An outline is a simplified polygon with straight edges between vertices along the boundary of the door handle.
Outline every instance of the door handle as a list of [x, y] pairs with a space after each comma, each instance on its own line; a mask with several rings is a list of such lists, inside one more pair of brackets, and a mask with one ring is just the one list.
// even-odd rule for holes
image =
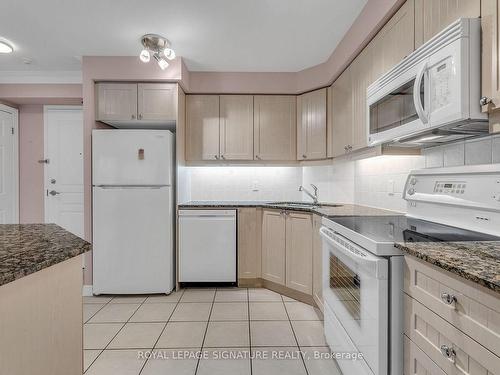
[[[426, 71], [427, 69], [427, 63], [424, 63], [420, 69], [415, 79], [413, 90], [413, 99], [416, 111], [419, 118], [423, 124], [428, 124], [428, 117], [424, 109], [423, 104], [420, 97], [420, 87]], [[424, 101], [425, 99], [425, 94], [424, 95]], [[425, 87], [423, 91], [425, 92]]]
[[47, 193], [50, 194], [52, 196], [58, 195], [61, 194], [61, 193], [54, 190], [52, 190]]

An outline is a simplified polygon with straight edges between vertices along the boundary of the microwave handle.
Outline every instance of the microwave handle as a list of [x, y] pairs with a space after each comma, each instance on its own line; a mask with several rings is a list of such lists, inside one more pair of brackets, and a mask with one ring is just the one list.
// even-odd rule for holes
[[423, 124], [428, 124], [428, 119], [427, 114], [426, 114], [421, 101], [420, 92], [420, 87], [425, 73], [427, 69], [427, 62], [425, 62], [420, 69], [417, 75], [414, 83], [413, 94], [413, 98], [416, 111], [419, 118]]

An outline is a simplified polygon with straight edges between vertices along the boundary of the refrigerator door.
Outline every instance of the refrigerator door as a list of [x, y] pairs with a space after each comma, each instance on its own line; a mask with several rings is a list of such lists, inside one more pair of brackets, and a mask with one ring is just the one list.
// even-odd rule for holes
[[94, 294], [132, 294], [155, 293], [170, 293], [174, 287], [173, 235], [172, 187], [93, 187], [93, 288]]
[[170, 131], [162, 130], [93, 130], [92, 135], [93, 186], [112, 185], [172, 185], [173, 155], [173, 136]]

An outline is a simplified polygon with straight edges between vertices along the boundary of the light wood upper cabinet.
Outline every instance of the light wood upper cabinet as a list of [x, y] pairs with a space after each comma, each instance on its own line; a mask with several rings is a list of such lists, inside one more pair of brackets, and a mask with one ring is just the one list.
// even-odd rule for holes
[[97, 98], [96, 96], [97, 107], [96, 120], [105, 122], [108, 121], [116, 121], [125, 120], [127, 121], [136, 120], [137, 116], [137, 84], [133, 83], [96, 83]]
[[322, 286], [323, 282], [322, 277], [322, 239], [319, 231], [322, 225], [321, 222], [321, 217], [318, 215], [313, 215], [313, 231], [312, 235], [313, 247], [313, 258], [312, 256], [313, 268], [312, 272], [313, 274], [313, 285], [312, 290], [313, 298], [316, 304], [317, 304], [321, 311], [323, 311], [323, 307]]
[[307, 294], [312, 294], [312, 286], [313, 282], [312, 269], [312, 222], [311, 215], [296, 212], [286, 211], [286, 286]]
[[482, 111], [491, 111], [500, 108], [500, 50], [498, 46], [499, 41], [500, 23], [500, 0], [481, 0], [481, 17], [482, 39], [482, 83], [481, 88], [483, 97], [487, 98], [490, 102], [486, 105], [482, 106]]
[[351, 64], [352, 107], [352, 139], [350, 143], [350, 151], [357, 150], [366, 147], [368, 144], [368, 139], [367, 99], [367, 88], [372, 82], [372, 46], [367, 46], [357, 57]]
[[435, 35], [459, 18], [465, 17], [470, 18], [480, 17], [481, 9], [481, 0], [415, 0], [415, 46], [416, 48], [428, 41]]
[[328, 157], [336, 157], [345, 154], [348, 150], [348, 146], [352, 144], [352, 137], [353, 133], [352, 126], [353, 121], [352, 98], [351, 67], [349, 66], [338, 78], [331, 87], [331, 92], [329, 105], [330, 111], [328, 131], [331, 139], [329, 143]]
[[285, 246], [286, 232], [286, 224], [285, 217], [282, 211], [268, 210], [263, 210], [262, 235], [262, 278], [285, 286], [286, 281], [285, 276], [285, 258], [286, 250]]
[[177, 116], [176, 105], [176, 84], [143, 83], [139, 83], [137, 86], [137, 94], [138, 106], [137, 110], [138, 114], [137, 116], [139, 120], [149, 120], [153, 121], [160, 120], [168, 120], [175, 121]]
[[381, 75], [389, 70], [406, 56], [414, 51], [415, 43], [415, 31], [414, 29], [415, 21], [414, 0], [407, 0], [402, 6], [377, 34], [371, 43], [373, 47], [372, 67], [373, 71], [373, 80], [375, 80]]
[[254, 151], [256, 160], [274, 160], [279, 161], [294, 160], [296, 156], [296, 96], [259, 95], [254, 97]]
[[262, 210], [258, 208], [240, 208], [238, 211], [238, 279], [250, 278], [252, 279], [261, 277], [261, 243], [262, 217]]
[[298, 96], [297, 101], [297, 160], [306, 160], [325, 159], [327, 154], [326, 145], [327, 145], [326, 138], [326, 89], [321, 89]]
[[220, 155], [223, 160], [253, 160], [253, 96], [249, 95], [224, 95], [220, 97]]
[[217, 160], [220, 154], [219, 145], [220, 138], [219, 125], [219, 96], [215, 95], [186, 95], [186, 139], [185, 143], [186, 151], [186, 160], [190, 161], [209, 160]]

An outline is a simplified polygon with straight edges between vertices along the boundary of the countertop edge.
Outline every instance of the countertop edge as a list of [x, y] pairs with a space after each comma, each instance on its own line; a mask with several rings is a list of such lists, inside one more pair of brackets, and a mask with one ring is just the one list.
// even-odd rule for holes
[[457, 267], [451, 265], [437, 258], [424, 254], [421, 252], [412, 249], [400, 243], [395, 243], [394, 246], [409, 255], [424, 261], [428, 263], [451, 273], [463, 279], [486, 288], [489, 290], [500, 294], [500, 286], [488, 280], [467, 272]]

